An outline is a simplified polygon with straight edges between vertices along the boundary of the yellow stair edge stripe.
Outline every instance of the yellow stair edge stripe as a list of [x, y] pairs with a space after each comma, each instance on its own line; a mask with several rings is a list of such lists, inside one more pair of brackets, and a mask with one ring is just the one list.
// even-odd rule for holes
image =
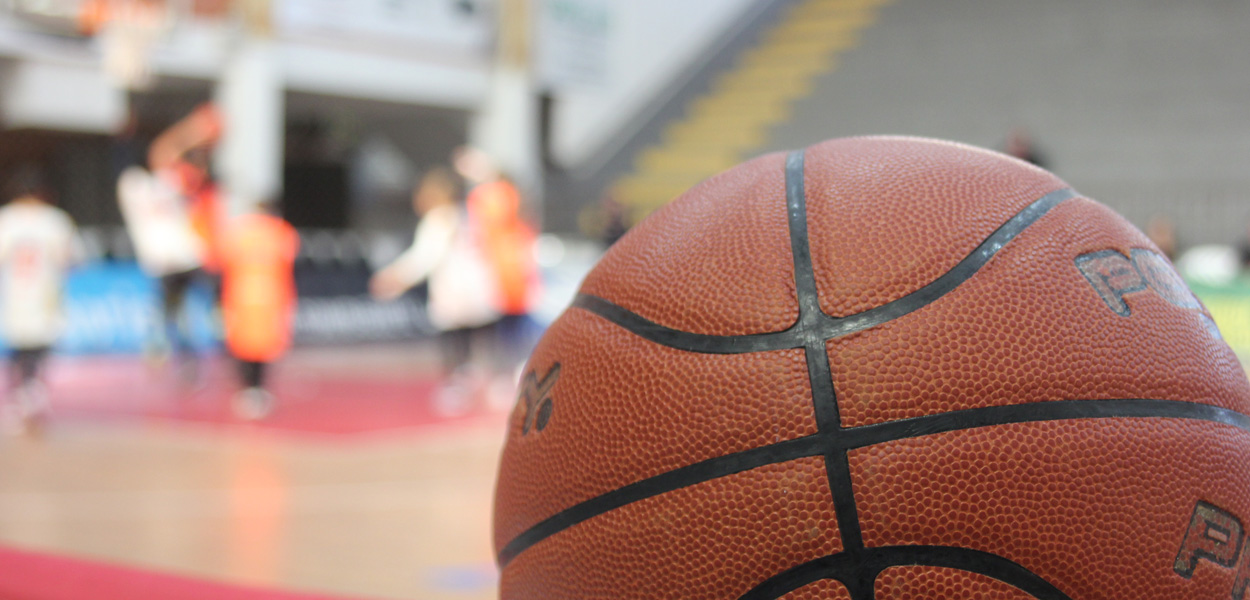
[[764, 36], [765, 42], [791, 38], [820, 37], [843, 34], [853, 31], [861, 30], [871, 24], [875, 19], [875, 15], [871, 13], [866, 13], [861, 15], [857, 14], [852, 17], [831, 21], [823, 19], [803, 20], [788, 23], [770, 32]]
[[689, 114], [691, 119], [709, 118], [732, 119], [739, 118], [752, 120], [762, 118], [780, 119], [789, 115], [788, 104], [782, 97], [771, 101], [751, 102], [741, 102], [734, 98], [720, 99], [714, 98], [703, 101], [698, 101]]
[[782, 87], [797, 87], [802, 90], [816, 76], [823, 72], [827, 72], [837, 65], [837, 61], [831, 60], [826, 62], [827, 68], [823, 69], [792, 69], [780, 70], [771, 74], [756, 72], [745, 72], [728, 75], [714, 83], [708, 95], [731, 95], [741, 93], [752, 96]]
[[855, 1], [821, 2], [805, 2], [793, 8], [787, 16], [791, 19], [807, 19], [824, 17], [843, 14], [848, 12], [867, 11], [876, 10], [883, 2], [857, 0]]
[[777, 61], [741, 66], [731, 74], [726, 74], [723, 79], [727, 79], [731, 81], [752, 79], [764, 82], [788, 79], [797, 77], [802, 78], [810, 77], [826, 71], [833, 59], [792, 61]]
[[824, 54], [851, 39], [851, 33], [843, 33], [836, 36], [789, 38], [777, 40], [770, 44], [756, 46], [745, 51], [741, 56], [746, 58], [764, 55], [792, 56], [808, 53]]
[[701, 171], [710, 173], [719, 171], [732, 166], [738, 162], [739, 158], [736, 152], [727, 152], [720, 154], [704, 154], [684, 153], [664, 150], [653, 154], [644, 154], [639, 161], [641, 167], [645, 170], [651, 172], [688, 173]]
[[726, 144], [735, 147], [757, 147], [765, 142], [763, 126], [749, 126], [738, 128], [728, 128], [712, 124], [708, 125], [692, 124], [681, 126], [673, 125], [665, 130], [664, 135], [668, 145], [685, 145], [689, 146]]
[[610, 185], [611, 194], [628, 207], [632, 216], [638, 218], [675, 198], [700, 181], [738, 163], [747, 151], [765, 145], [769, 127], [790, 117], [792, 102], [809, 94], [816, 77], [838, 68], [838, 54], [859, 44], [859, 32], [877, 21], [876, 8], [891, 0], [807, 0], [791, 8], [781, 21], [761, 36], [758, 44], [740, 55], [735, 68], [719, 77], [708, 92], [692, 101], [683, 117], [667, 125], [659, 143], [636, 155], [633, 172]]
[[[774, 53], [754, 53], [744, 56], [738, 65], [743, 69], [750, 71], [773, 67], [790, 66], [796, 70], [800, 68], [812, 69], [822, 72], [829, 67], [829, 63], [833, 58], [830, 50], [820, 49], [821, 50], [812, 49], [801, 52], [794, 52], [786, 54]], [[848, 40], [847, 45], [851, 45]]]

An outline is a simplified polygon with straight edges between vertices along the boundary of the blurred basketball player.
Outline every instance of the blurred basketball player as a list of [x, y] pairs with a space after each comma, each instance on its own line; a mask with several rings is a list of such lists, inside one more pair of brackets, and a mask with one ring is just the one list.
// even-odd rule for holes
[[522, 215], [522, 198], [514, 183], [501, 172], [489, 155], [475, 148], [463, 147], [456, 150], [453, 158], [455, 170], [471, 185], [466, 200], [468, 214], [480, 236], [479, 242], [483, 248], [498, 280], [497, 306], [503, 315], [518, 316], [527, 315], [539, 290], [536, 264], [533, 258], [534, 229]]
[[413, 209], [420, 218], [412, 246], [392, 263], [376, 273], [370, 282], [371, 293], [379, 300], [390, 300], [398, 297], [411, 287], [428, 280], [428, 311], [431, 322], [440, 331], [439, 342], [443, 365], [443, 387], [436, 399], [436, 407], [452, 413], [463, 408], [483, 378], [471, 372], [475, 338], [481, 338], [500, 315], [495, 300], [497, 284], [472, 227], [472, 223], [459, 200], [458, 184], [453, 173], [446, 169], [435, 167], [422, 177], [412, 195]]
[[533, 251], [536, 235], [534, 227], [522, 215], [522, 197], [514, 183], [501, 172], [492, 158], [480, 149], [463, 147], [455, 151], [452, 161], [456, 170], [470, 185], [466, 205], [469, 221], [496, 280], [495, 306], [502, 316], [495, 328], [495, 369], [501, 376], [497, 396], [511, 398], [515, 380], [512, 372], [529, 350], [526, 330], [527, 318], [540, 293], [540, 279]]
[[41, 174], [34, 166], [25, 166], [18, 169], [10, 180], [6, 196], [10, 200], [0, 211], [0, 287], [2, 291], [3, 335], [11, 349], [11, 393], [0, 405], [0, 427], [7, 432], [20, 432], [35, 422], [47, 409], [46, 391], [40, 377], [41, 366], [61, 331], [63, 322], [61, 299], [66, 274], [74, 259], [75, 225], [66, 213], [51, 205]]
[[262, 205], [257, 212], [236, 218], [226, 228], [222, 242], [222, 312], [227, 350], [238, 362], [243, 388], [235, 397], [234, 410], [243, 419], [258, 419], [268, 415], [274, 407], [274, 396], [264, 385], [269, 364], [283, 356], [290, 346], [296, 295], [293, 269], [299, 246], [298, 234], [290, 224], [272, 213], [272, 207]]
[[221, 117], [211, 105], [205, 104], [160, 134], [151, 144], [148, 155], [150, 173], [133, 166], [123, 172], [118, 185], [118, 195], [124, 217], [141, 267], [160, 282], [164, 343], [153, 349], [157, 355], [167, 352], [180, 362], [184, 377], [194, 378], [196, 370], [196, 356], [181, 317], [190, 286], [205, 269], [216, 270], [220, 215], [216, 192], [209, 176], [209, 159], [211, 149], [221, 135]]

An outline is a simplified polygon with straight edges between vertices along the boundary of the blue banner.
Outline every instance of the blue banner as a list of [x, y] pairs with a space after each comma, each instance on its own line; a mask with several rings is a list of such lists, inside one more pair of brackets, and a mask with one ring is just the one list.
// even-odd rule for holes
[[[159, 282], [144, 274], [134, 262], [97, 262], [78, 268], [68, 278], [64, 298], [67, 323], [63, 334], [57, 345], [57, 351], [73, 354], [94, 353], [140, 353], [161, 338], [163, 327]], [[189, 291], [183, 317], [191, 346], [203, 350], [218, 346], [220, 327], [207, 283], [197, 281]]]
[[[55, 348], [57, 352], [68, 354], [136, 354], [162, 347], [165, 334], [158, 280], [148, 276], [132, 261], [100, 261], [76, 268], [67, 279], [64, 300], [66, 326]], [[424, 304], [416, 295], [406, 296], [394, 302], [380, 303], [373, 301], [363, 289], [369, 273], [348, 277], [336, 269], [297, 268], [297, 283], [300, 298], [295, 319], [295, 342], [305, 344], [331, 344], [416, 339], [434, 334], [426, 316]], [[192, 283], [181, 315], [190, 346], [200, 351], [216, 350], [221, 344], [221, 325], [210, 282], [206, 278]], [[7, 349], [0, 338], [0, 350]]]

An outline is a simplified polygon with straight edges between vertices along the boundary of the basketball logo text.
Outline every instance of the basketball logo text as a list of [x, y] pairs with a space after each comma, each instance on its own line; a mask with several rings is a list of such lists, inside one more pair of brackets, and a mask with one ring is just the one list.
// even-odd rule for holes
[[1174, 564], [1174, 572], [1187, 579], [1191, 578], [1200, 561], [1207, 561], [1225, 568], [1236, 568], [1236, 575], [1231, 594], [1232, 600], [1245, 600], [1247, 588], [1250, 584], [1250, 552], [1243, 552], [1246, 534], [1241, 521], [1235, 515], [1206, 502], [1198, 501]]
[[553, 400], [550, 395], [553, 388], [559, 377], [561, 367], [560, 363], [555, 363], [551, 368], [540, 380], [537, 376], [536, 371], [532, 370], [525, 376], [522, 382], [518, 402], [524, 402], [525, 415], [522, 427], [522, 435], [526, 435], [532, 431], [539, 432], [545, 429], [551, 418], [554, 408]]
[[1094, 290], [1111, 310], [1122, 317], [1130, 317], [1131, 311], [1125, 299], [1127, 295], [1148, 290], [1152, 291], [1167, 301], [1179, 307], [1196, 311], [1203, 326], [1214, 339], [1223, 339], [1216, 325], [1200, 302], [1165, 258], [1152, 250], [1132, 249], [1129, 258], [1114, 250], [1107, 250], [1084, 254], [1075, 258], [1075, 264]]
[[1179, 275], [1162, 256], [1152, 251], [1143, 249], [1133, 249], [1129, 258], [1114, 250], [1099, 251], [1078, 256], [1074, 261], [1077, 267], [1098, 294], [1112, 311], [1121, 316], [1128, 317], [1132, 313], [1124, 299], [1127, 294], [1148, 290], [1152, 290], [1170, 303], [1183, 308], [1201, 310], [1201, 304], [1189, 289]]

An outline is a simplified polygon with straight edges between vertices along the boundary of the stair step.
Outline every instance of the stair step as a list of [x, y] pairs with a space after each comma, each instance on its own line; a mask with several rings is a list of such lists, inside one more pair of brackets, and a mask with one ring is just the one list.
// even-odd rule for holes
[[757, 47], [744, 53], [739, 64], [751, 64], [809, 60], [823, 60], [836, 52], [853, 46], [857, 41], [856, 36], [849, 34], [844, 34], [839, 36], [830, 36], [818, 38], [809, 38], [781, 41]]
[[745, 64], [740, 65], [731, 73], [726, 74], [722, 79], [734, 80], [739, 79], [755, 79], [763, 82], [796, 78], [807, 78], [825, 71], [832, 62], [831, 58], [820, 61], [794, 61], [784, 62]]
[[663, 132], [663, 147], [679, 148], [683, 152], [723, 151], [736, 154], [740, 154], [765, 143], [767, 133], [774, 121], [761, 118], [752, 120], [740, 119], [709, 119], [689, 122], [691, 124], [678, 128], [672, 127]]
[[732, 95], [741, 93], [751, 97], [757, 97], [771, 93], [780, 96], [789, 96], [807, 91], [808, 85], [816, 74], [828, 71], [837, 61], [829, 60], [827, 68], [819, 68], [800, 66], [781, 68], [772, 71], [762, 70], [753, 70], [736, 72], [724, 75], [714, 83], [710, 93]]
[[735, 79], [718, 81], [713, 87], [713, 92], [719, 95], [730, 96], [742, 98], [746, 101], [767, 102], [774, 98], [792, 99], [806, 95], [811, 91], [810, 77], [796, 77], [795, 78], [766, 81], [762, 81], [751, 79]]
[[786, 67], [809, 69], [816, 72], [829, 68], [832, 58], [833, 51], [813, 48], [803, 52], [783, 53], [772, 52], [768, 53], [759, 52], [745, 54], [738, 64], [739, 68], [752, 70], [761, 69], [788, 68]]
[[636, 218], [668, 202], [701, 181], [738, 163], [746, 155], [765, 144], [771, 126], [790, 118], [791, 102], [810, 93], [815, 77], [836, 68], [840, 52], [858, 44], [860, 31], [876, 20], [876, 7], [891, 0], [806, 0], [793, 7], [782, 21], [761, 36], [757, 45], [740, 55], [734, 68], [717, 79], [707, 93], [691, 101], [683, 118], [666, 127], [660, 144], [642, 151], [635, 159], [633, 173], [618, 180], [611, 188], [615, 197], [630, 208]]
[[775, 98], [764, 101], [747, 97], [728, 96], [724, 97], [707, 97], [696, 100], [693, 104], [688, 114], [689, 118], [738, 119], [750, 120], [767, 119], [781, 119], [789, 116], [789, 107], [784, 98]]
[[801, 19], [787, 22], [767, 33], [763, 38], [764, 43], [793, 39], [803, 39], [842, 35], [855, 32], [871, 24], [875, 19], [875, 13], [865, 11], [863, 12], [849, 12], [834, 18]]
[[630, 178], [619, 180], [612, 188], [611, 195], [624, 205], [636, 209], [644, 213], [664, 205], [707, 177], [687, 177], [689, 178], [667, 180], [647, 179], [636, 179]]
[[809, 0], [793, 7], [786, 16], [786, 20], [801, 18], [816, 18], [850, 12], [871, 11], [886, 3], [887, 0]]
[[669, 126], [664, 133], [664, 138], [667, 144], [691, 146], [702, 145], [718, 147], [748, 148], [760, 146], [765, 142], [765, 128], [758, 124], [739, 126], [727, 126], [721, 121], [683, 121]]
[[635, 162], [641, 173], [689, 174], [694, 173], [710, 174], [729, 168], [738, 162], [740, 154], [723, 149], [710, 149], [704, 148], [694, 151], [679, 147], [675, 148], [660, 147], [644, 151]]

